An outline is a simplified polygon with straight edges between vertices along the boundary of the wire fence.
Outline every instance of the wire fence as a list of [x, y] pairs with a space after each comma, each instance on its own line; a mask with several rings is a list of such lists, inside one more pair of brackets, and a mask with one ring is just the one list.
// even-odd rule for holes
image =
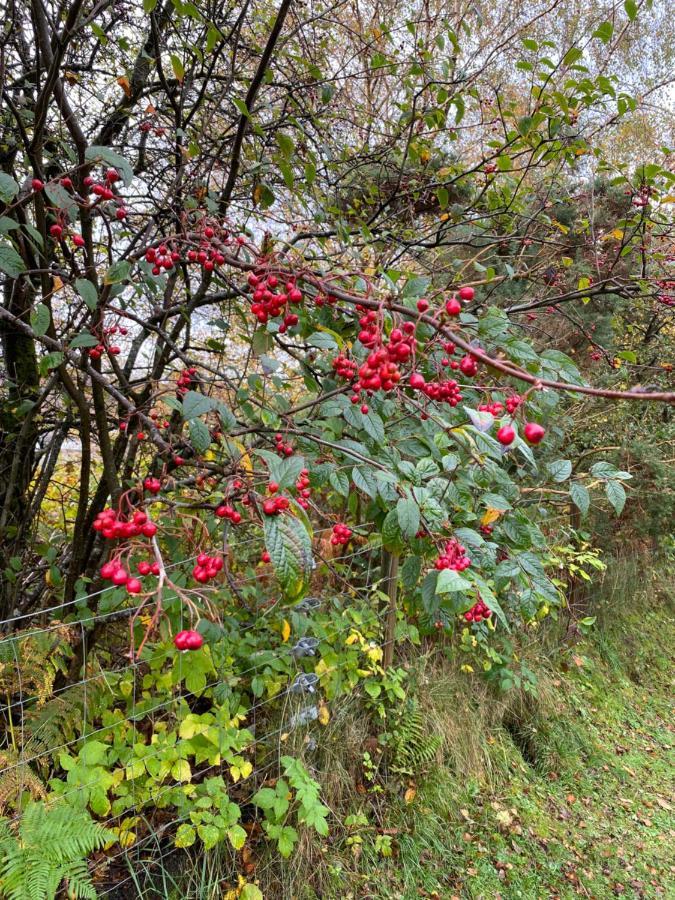
[[[184, 683], [191, 664], [191, 651], [174, 654], [175, 681], [168, 695], [147, 683], [153, 648], [139, 658], [125, 659], [108, 647], [88, 649], [87, 638], [93, 629], [138, 612], [146, 604], [124, 600], [121, 607], [99, 611], [115, 587], [105, 587], [71, 601], [16, 615], [0, 623], [0, 723], [4, 731], [0, 748], [0, 814], [16, 823], [36, 777], [57, 792], [61, 801], [85, 808], [93, 791], [99, 790], [106, 763], [92, 767], [90, 777], [70, 778], [70, 762], [85, 748], [98, 741], [113, 760], [121, 716], [106, 717], [96, 701], [97, 691], [108, 692], [114, 699], [110, 709], [118, 710], [132, 734], [131, 747], [144, 747], [140, 757], [119, 758], [114, 765], [124, 769], [128, 792], [121, 799], [111, 790], [106, 812], [95, 815], [102, 826], [116, 830], [120, 841], [105, 853], [104, 878], [98, 885], [98, 896], [129, 896], [139, 878], [139, 870], [161, 871], [168, 857], [180, 851], [172, 841], [178, 826], [191, 821], [192, 810], [183, 813], [173, 802], [176, 789], [188, 788], [216, 775], [222, 776], [235, 803], [251, 809], [252, 798], [266, 778], [278, 776], [284, 748], [320, 734], [319, 709], [325, 706], [323, 685], [331, 681], [349, 683], [347, 655], [333, 652], [327, 665], [322, 650], [343, 649], [351, 634], [378, 657], [394, 639], [382, 638], [388, 611], [382, 595], [373, 593], [382, 578], [378, 551], [357, 544], [326, 559], [318, 555], [321, 580], [319, 596], [289, 606], [279, 601], [259, 609], [250, 620], [223, 615], [222, 634], [251, 642], [251, 655], [232, 660], [211, 652], [211, 674], [195, 692]], [[242, 777], [233, 778], [227, 752], [213, 765], [208, 759], [198, 763], [193, 753], [182, 757], [190, 766], [190, 777], [182, 780], [169, 772], [155, 785], [150, 799], [137, 781], [166, 757], [166, 746], [155, 738], [190, 715], [218, 708], [213, 694], [233, 682], [248, 687], [248, 694], [241, 693], [242, 727], [250, 733], [239, 754], [254, 767]], [[32, 642], [47, 641], [57, 656], [66, 634], [77, 635], [83, 648], [79, 679], [68, 678], [45, 691], [30, 666], [35, 657]], [[76, 690], [81, 700], [77, 725], [59, 741], [49, 742], [33, 726], [51, 705], [65, 704]], [[270, 696], [249, 696], [252, 680], [262, 673], [275, 673]], [[237, 590], [259, 584], [262, 597], [275, 591], [257, 574], [236, 577]], [[126, 819], [138, 820], [132, 845], [125, 846], [123, 826]], [[224, 717], [219, 716], [219, 747], [226, 747]], [[197, 559], [197, 553], [166, 568], [187, 567]], [[232, 546], [244, 553], [253, 542], [232, 540]], [[318, 542], [331, 533], [331, 527], [314, 532]], [[293, 622], [293, 634], [278, 633], [279, 622], [290, 631], [289, 619]], [[235, 597], [224, 580], [220, 596]], [[12, 801], [4, 787], [12, 782], [16, 786]], [[126, 703], [116, 688], [124, 682]]]

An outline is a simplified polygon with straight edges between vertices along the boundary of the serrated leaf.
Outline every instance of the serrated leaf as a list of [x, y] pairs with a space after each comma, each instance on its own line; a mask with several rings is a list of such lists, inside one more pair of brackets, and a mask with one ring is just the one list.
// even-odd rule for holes
[[611, 480], [605, 484], [605, 491], [607, 498], [614, 509], [617, 515], [620, 515], [625, 505], [626, 499], [626, 493], [622, 484], [619, 481]]
[[349, 490], [350, 484], [349, 479], [345, 472], [340, 470], [332, 470], [329, 475], [329, 482], [336, 492], [345, 497], [349, 497]]
[[179, 848], [186, 848], [192, 846], [196, 840], [196, 833], [195, 829], [191, 824], [183, 823], [178, 827], [175, 838], [175, 846]]
[[414, 538], [419, 529], [420, 523], [420, 510], [416, 501], [411, 498], [403, 497], [398, 500], [396, 507], [396, 511], [401, 534], [406, 538], [410, 539]]
[[572, 473], [572, 465], [571, 460], [561, 459], [549, 463], [547, 467], [552, 479], [556, 482], [562, 482], [568, 479]]
[[472, 583], [463, 577], [456, 571], [452, 569], [445, 569], [440, 571], [438, 577], [435, 589], [436, 593], [462, 592], [472, 588]]
[[34, 332], [39, 337], [47, 333], [51, 320], [51, 315], [48, 307], [43, 304], [38, 304], [31, 310], [30, 319], [31, 326]]
[[182, 403], [183, 418], [187, 420], [194, 419], [212, 410], [215, 404], [213, 399], [197, 391], [189, 390], [183, 398]]
[[227, 837], [234, 849], [239, 850], [244, 846], [247, 838], [247, 834], [244, 828], [240, 824], [236, 824], [227, 829]]
[[78, 293], [84, 302], [88, 309], [92, 311], [96, 309], [98, 298], [96, 289], [93, 283], [89, 280], [80, 278], [75, 280], [75, 287]]
[[372, 471], [363, 467], [354, 467], [352, 471], [352, 479], [356, 487], [368, 495], [371, 499], [375, 499], [377, 495], [378, 486]]
[[590, 495], [588, 489], [582, 484], [574, 481], [570, 486], [570, 496], [572, 501], [580, 511], [583, 518], [587, 514], [590, 507]]
[[190, 439], [192, 445], [196, 452], [202, 454], [207, 451], [211, 443], [211, 436], [208, 428], [205, 423], [198, 419], [191, 419], [188, 424]]
[[17, 277], [22, 273], [26, 271], [25, 265], [21, 257], [13, 247], [7, 244], [2, 244], [0, 247], [0, 271], [13, 278]]
[[292, 515], [264, 516], [264, 527], [265, 545], [270, 557], [277, 578], [287, 599], [294, 600], [301, 597], [308, 585], [314, 565], [310, 536], [303, 522]]
[[84, 332], [72, 338], [74, 339], [70, 343], [70, 347], [74, 349], [76, 348], [91, 347], [97, 346], [99, 342], [96, 337], [88, 332]]
[[115, 168], [120, 174], [125, 185], [129, 186], [133, 179], [134, 175], [132, 166], [127, 159], [117, 152], [106, 146], [92, 145], [85, 150], [85, 159], [88, 161], [95, 161], [100, 160]]
[[0, 172], [0, 200], [7, 204], [19, 193], [19, 185], [15, 179], [10, 175], [4, 172]]
[[128, 276], [131, 266], [129, 262], [125, 260], [120, 260], [108, 268], [105, 275], [105, 283], [110, 284], [119, 283], [125, 280]]

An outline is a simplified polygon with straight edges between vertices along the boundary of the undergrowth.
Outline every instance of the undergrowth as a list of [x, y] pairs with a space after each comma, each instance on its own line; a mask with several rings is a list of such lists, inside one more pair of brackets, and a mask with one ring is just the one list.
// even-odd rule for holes
[[[549, 636], [526, 648], [527, 663], [537, 675], [537, 690], [496, 693], [483, 681], [459, 671], [460, 665], [433, 652], [408, 661], [408, 700], [384, 723], [355, 701], [337, 703], [319, 744], [302, 747], [307, 765], [321, 782], [324, 799], [336, 822], [327, 841], [302, 838], [292, 866], [281, 866], [265, 853], [249, 857], [249, 875], [267, 898], [302, 900], [413, 898], [481, 898], [666, 897], [675, 893], [672, 865], [674, 821], [668, 752], [672, 751], [671, 686], [674, 582], [666, 567], [650, 569], [643, 558], [613, 559], [602, 583], [588, 602], [597, 622], [590, 633], [572, 643], [554, 644]], [[211, 898], [227, 884], [235, 898], [241, 889], [231, 875], [232, 861], [211, 856], [163, 896]]]

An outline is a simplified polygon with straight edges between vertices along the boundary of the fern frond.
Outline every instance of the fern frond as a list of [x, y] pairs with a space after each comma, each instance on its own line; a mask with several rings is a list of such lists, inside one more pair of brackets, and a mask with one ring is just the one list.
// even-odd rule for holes
[[391, 770], [401, 774], [416, 775], [433, 761], [441, 745], [442, 741], [438, 735], [429, 735], [423, 714], [416, 700], [409, 700], [400, 711], [397, 721], [390, 735], [391, 757]]

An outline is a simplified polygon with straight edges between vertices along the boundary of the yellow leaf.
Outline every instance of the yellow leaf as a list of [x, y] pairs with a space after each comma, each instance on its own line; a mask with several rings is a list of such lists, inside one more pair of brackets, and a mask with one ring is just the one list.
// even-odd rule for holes
[[501, 515], [502, 511], [492, 508], [488, 508], [484, 514], [481, 520], [481, 525], [488, 525], [492, 523], [498, 519]]
[[315, 673], [319, 676], [325, 674], [328, 670], [328, 666], [322, 658], [317, 664], [315, 668]]
[[283, 642], [287, 642], [290, 636], [291, 632], [291, 627], [287, 620], [284, 619], [283, 622], [282, 629], [281, 633]]
[[350, 646], [352, 645], [358, 641], [359, 637], [357, 633], [352, 632], [345, 641], [346, 646]]
[[666, 195], [660, 199], [660, 202], [665, 203], [675, 203], [675, 195]]
[[416, 788], [410, 787], [405, 791], [404, 798], [404, 802], [408, 805], [412, 803], [416, 796]]
[[319, 706], [318, 720], [321, 725], [326, 726], [330, 720], [330, 713], [328, 707], [325, 702], [322, 701]]
[[263, 188], [261, 182], [255, 185], [253, 191], [252, 198], [254, 206], [258, 206], [262, 200], [263, 192]]
[[470, 665], [466, 664], [465, 664], [461, 666], [461, 671], [467, 673], [473, 673], [473, 669]]

